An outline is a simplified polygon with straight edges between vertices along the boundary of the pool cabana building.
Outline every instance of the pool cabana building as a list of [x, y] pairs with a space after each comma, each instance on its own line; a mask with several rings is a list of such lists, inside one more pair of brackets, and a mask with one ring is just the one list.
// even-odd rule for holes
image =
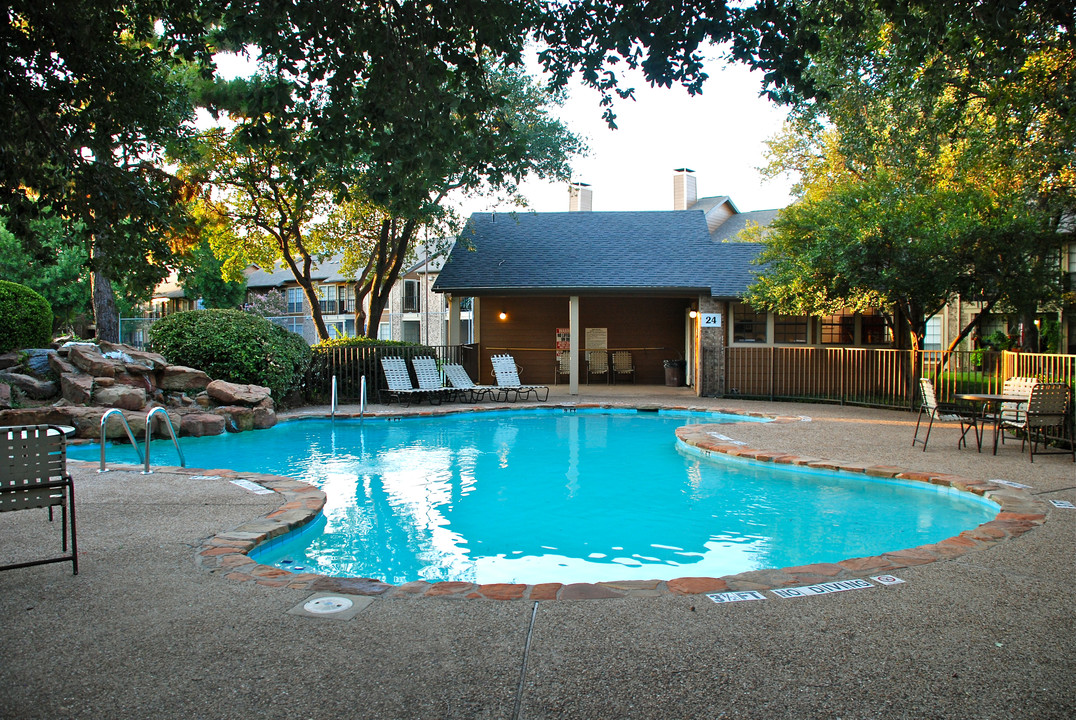
[[[491, 375], [490, 356], [507, 351], [516, 358], [528, 383], [569, 382], [573, 395], [581, 383], [596, 381], [585, 365], [588, 351], [631, 351], [638, 384], [665, 384], [665, 361], [683, 360], [686, 364], [685, 380], [701, 396], [723, 395], [723, 368], [730, 304], [742, 297], [758, 269], [752, 263], [762, 248], [755, 243], [728, 242], [751, 221], [765, 227], [778, 211], [739, 212], [729, 197], [695, 198], [695, 177], [687, 170], [677, 170], [674, 179], [674, 211], [592, 212], [589, 187], [573, 185], [569, 212], [476, 213], [471, 216], [434, 284], [434, 290], [449, 296], [449, 344], [455, 342], [462, 299], [473, 297], [474, 341], [479, 347], [478, 371], [483, 382]], [[556, 358], [567, 353], [566, 369]]]

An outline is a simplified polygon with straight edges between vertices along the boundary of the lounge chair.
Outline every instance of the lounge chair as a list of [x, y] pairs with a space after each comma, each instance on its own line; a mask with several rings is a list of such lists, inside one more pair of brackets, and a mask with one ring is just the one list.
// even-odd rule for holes
[[493, 399], [500, 389], [494, 386], [478, 385], [474, 384], [464, 367], [458, 364], [443, 364], [442, 370], [451, 386], [459, 392], [461, 397], [465, 394], [472, 403], [485, 397]]
[[[406, 362], [402, 357], [382, 357], [380, 360], [382, 365], [388, 390], [384, 391], [390, 401], [393, 399], [402, 404], [405, 397], [408, 407], [413, 400], [420, 400], [424, 397], [429, 397], [431, 404], [434, 403], [435, 395], [431, 395], [429, 391], [415, 388], [411, 381]], [[440, 398], [439, 394], [435, 396], [439, 403]]]
[[612, 352], [612, 375], [614, 383], [622, 376], [630, 375], [634, 385], [636, 381], [636, 371], [634, 365], [632, 353], [626, 350], [621, 350]]
[[411, 362], [414, 369], [419, 389], [427, 392], [432, 397], [436, 395], [439, 399], [452, 400], [459, 394], [456, 388], [447, 386], [442, 383], [435, 359], [429, 356], [412, 358]]
[[[0, 427], [0, 441], [3, 445], [3, 451], [0, 455], [0, 512], [14, 511], [37, 508], [48, 508], [50, 522], [53, 507], [60, 507], [62, 515], [62, 550], [65, 554], [57, 557], [0, 565], [0, 570], [11, 569], [58, 562], [71, 562], [73, 574], [78, 574], [78, 565], [73, 481], [66, 468], [66, 440], [62, 428], [46, 425]], [[70, 528], [70, 554], [69, 551], [68, 528]]]
[[559, 383], [559, 379], [563, 376], [570, 378], [571, 372], [571, 357], [569, 351], [561, 350], [556, 351], [555, 370], [555, 384]]
[[[1019, 416], [1009, 419], [1002, 418], [1000, 422], [1000, 430], [1003, 434], [1006, 429], [1017, 431], [1023, 430], [1026, 434], [1022, 439], [1021, 453], [1026, 442], [1028, 446], [1029, 458], [1032, 463], [1040, 441], [1045, 445], [1051, 430], [1060, 438], [1068, 440], [1070, 450], [1055, 451], [1071, 455], [1076, 463], [1076, 440], [1069, 433], [1069, 417], [1070, 389], [1066, 383], [1046, 383], [1038, 382], [1032, 388], [1026, 408]], [[1045, 451], [1037, 451], [1041, 454]]]
[[[516, 364], [512, 356], [506, 354], [502, 355], [495, 355], [491, 357], [492, 364], [498, 387], [505, 392], [505, 401], [514, 392], [516, 399], [527, 398], [532, 392], [537, 400], [543, 401], [548, 399], [549, 390], [548, 386], [540, 385], [523, 385], [520, 380]], [[540, 390], [545, 390], [545, 397], [539, 397]]]
[[[961, 427], [961, 434], [957, 445], [958, 449], [961, 445], [967, 446], [966, 436], [969, 431], [974, 430], [978, 450], [981, 449], [981, 438], [978, 421], [980, 414], [973, 408], [952, 404], [938, 404], [933, 383], [929, 378], [920, 378], [921, 404], [913, 440], [913, 447], [918, 443], [922, 444], [925, 451], [933, 423], [936, 418], [948, 419], [955, 418], [959, 420]], [[920, 440], [918, 436], [921, 421], [924, 413], [929, 414], [929, 421], [924, 439]]]
[[587, 383], [590, 384], [590, 375], [599, 375], [604, 376], [606, 382], [609, 382], [609, 368], [608, 355], [607, 351], [586, 351], [587, 377]]

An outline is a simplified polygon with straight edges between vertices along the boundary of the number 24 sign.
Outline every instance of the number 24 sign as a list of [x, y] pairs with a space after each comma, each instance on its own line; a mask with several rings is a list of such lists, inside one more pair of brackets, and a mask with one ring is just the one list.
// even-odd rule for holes
[[705, 328], [721, 328], [721, 313], [700, 313], [699, 317], [700, 319], [700, 327]]

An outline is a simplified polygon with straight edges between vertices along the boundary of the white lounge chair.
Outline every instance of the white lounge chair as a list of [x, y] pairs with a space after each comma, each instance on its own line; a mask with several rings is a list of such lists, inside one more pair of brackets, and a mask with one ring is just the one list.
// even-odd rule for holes
[[[515, 394], [516, 399], [527, 398], [532, 392], [537, 400], [544, 401], [548, 399], [549, 390], [548, 386], [540, 385], [523, 385], [520, 380], [517, 366], [512, 356], [506, 354], [502, 355], [495, 355], [491, 357], [498, 388], [505, 391], [505, 400], [507, 400], [511, 393]], [[545, 397], [539, 397], [541, 390], [545, 390]]]
[[447, 387], [442, 383], [435, 359], [429, 356], [412, 358], [411, 362], [414, 369], [419, 389], [427, 392], [432, 397], [436, 396], [440, 399], [452, 400], [459, 393], [454, 387]]
[[480, 400], [484, 397], [494, 399], [496, 393], [500, 394], [500, 390], [497, 386], [478, 385], [474, 384], [464, 367], [458, 364], [443, 364], [442, 369], [448, 382], [462, 394], [467, 393], [468, 399], [473, 402]]
[[[435, 398], [429, 391], [415, 388], [411, 381], [406, 362], [402, 357], [381, 357], [380, 361], [384, 372], [387, 388], [385, 392], [389, 400], [394, 399], [402, 404], [405, 397], [409, 406], [413, 400], [420, 400], [428, 395], [432, 405]], [[440, 400], [439, 394], [436, 399]]]

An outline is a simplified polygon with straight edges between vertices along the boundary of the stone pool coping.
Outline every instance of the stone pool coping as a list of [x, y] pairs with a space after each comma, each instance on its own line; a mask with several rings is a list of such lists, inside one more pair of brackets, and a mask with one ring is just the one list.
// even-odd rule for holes
[[[525, 584], [416, 581], [397, 586], [369, 578], [338, 578], [309, 573], [295, 573], [258, 563], [247, 555], [256, 547], [305, 525], [316, 517], [326, 502], [325, 494], [314, 486], [288, 478], [261, 473], [175, 468], [157, 468], [175, 474], [202, 475], [210, 473], [232, 480], [245, 479], [282, 495], [284, 502], [270, 513], [204, 540], [194, 553], [197, 567], [237, 582], [251, 582], [263, 586], [376, 597], [385, 599], [420, 596], [465, 599], [512, 600], [571, 600], [767, 590], [853, 579], [959, 557], [1019, 536], [1046, 521], [1046, 504], [1020, 489], [951, 474], [914, 471], [894, 466], [848, 464], [749, 447], [722, 439], [716, 429], [735, 423], [686, 425], [676, 429], [677, 440], [704, 456], [719, 454], [754, 461], [864, 474], [874, 477], [923, 482], [985, 497], [1001, 507], [995, 519], [939, 542], [873, 556], [784, 568], [759, 570], [718, 577], [683, 577], [667, 581], [653, 580], [562, 584], [558, 583]], [[619, 409], [695, 411], [768, 418], [775, 422], [801, 422], [804, 418], [732, 410], [683, 406], [588, 403], [538, 406], [555, 409]], [[368, 417], [422, 417], [462, 412], [457, 408], [406, 413], [367, 413]], [[302, 414], [284, 420], [326, 416], [322, 414]], [[473, 408], [494, 411], [506, 408]], [[337, 413], [338, 417], [359, 417]]]

